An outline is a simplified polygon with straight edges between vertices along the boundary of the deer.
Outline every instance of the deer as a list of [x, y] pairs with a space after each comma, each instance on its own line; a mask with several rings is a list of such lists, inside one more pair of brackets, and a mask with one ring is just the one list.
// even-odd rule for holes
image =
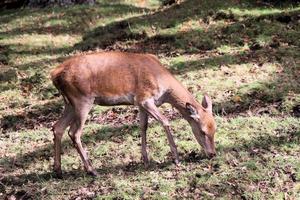
[[216, 124], [212, 110], [212, 101], [210, 97], [205, 94], [200, 104], [187, 89], [164, 67], [156, 56], [152, 54], [126, 53], [124, 52], [98, 52], [71, 57], [55, 68], [50, 73], [52, 82], [62, 96], [64, 101], [64, 110], [62, 115], [52, 128], [54, 137], [54, 172], [58, 177], [62, 177], [61, 162], [61, 143], [62, 137], [66, 129], [70, 127], [68, 133], [83, 163], [85, 171], [92, 176], [97, 176], [97, 172], [93, 167], [81, 142], [81, 137], [88, 114], [94, 104], [104, 106], [127, 105], [133, 105], [138, 106], [139, 112], [139, 122], [141, 138], [141, 155], [143, 161], [146, 166], [149, 164], [146, 135], [148, 124], [148, 119], [150, 115], [163, 126], [175, 164], [179, 165], [179, 157], [169, 120], [161, 113], [158, 107], [165, 103], [168, 103], [180, 112], [182, 117], [189, 123], [196, 140], [204, 150], [205, 154], [210, 158], [214, 157], [216, 153], [214, 141], [214, 137], [216, 130]]

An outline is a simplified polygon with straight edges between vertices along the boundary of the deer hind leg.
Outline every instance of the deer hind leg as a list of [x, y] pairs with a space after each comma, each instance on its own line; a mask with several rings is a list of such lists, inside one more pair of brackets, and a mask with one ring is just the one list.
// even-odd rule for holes
[[166, 131], [167, 137], [170, 147], [172, 153], [174, 158], [175, 164], [179, 164], [179, 158], [176, 145], [173, 138], [172, 133], [168, 119], [162, 114], [160, 112], [156, 105], [155, 106], [154, 101], [152, 98], [141, 103], [141, 106], [149, 113], [158, 121], [161, 123], [165, 130]]
[[74, 113], [72, 106], [69, 104], [65, 103], [65, 107], [64, 112], [61, 118], [54, 124], [52, 129], [54, 137], [54, 172], [56, 173], [57, 177], [61, 178], [62, 177], [61, 164], [61, 140], [64, 133], [66, 129], [70, 124], [73, 117]]
[[146, 133], [148, 126], [148, 115], [146, 111], [141, 107], [140, 106], [139, 111], [140, 124], [141, 134], [141, 148], [142, 158], [145, 165], [146, 166], [150, 165], [149, 164], [149, 161], [147, 151]]
[[83, 127], [86, 120], [89, 112], [93, 104], [93, 99], [90, 99], [86, 100], [77, 102], [79, 103], [74, 102], [75, 104], [75, 116], [74, 120], [73, 120], [69, 131], [69, 135], [72, 140], [74, 145], [80, 156], [84, 165], [85, 170], [91, 175], [96, 176], [97, 174], [96, 170], [93, 168], [91, 163], [89, 159], [88, 158], [87, 153], [83, 147], [82, 144], [81, 140], [81, 136], [83, 132]]

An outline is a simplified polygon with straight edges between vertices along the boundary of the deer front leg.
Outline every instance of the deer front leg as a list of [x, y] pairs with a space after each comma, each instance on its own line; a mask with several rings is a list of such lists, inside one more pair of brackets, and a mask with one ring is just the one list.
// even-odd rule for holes
[[176, 145], [175, 144], [172, 134], [171, 127], [170, 129], [170, 124], [167, 118], [162, 114], [160, 112], [156, 105], [154, 104], [154, 100], [152, 99], [150, 99], [145, 101], [141, 104], [144, 109], [149, 113], [158, 121], [162, 124], [166, 132], [168, 141], [170, 146], [171, 151], [173, 155], [175, 164], [178, 165], [179, 163], [179, 158]]
[[140, 124], [141, 134], [141, 148], [142, 158], [145, 166], [147, 167], [149, 165], [149, 161], [147, 152], [147, 148], [146, 133], [148, 126], [148, 115], [146, 111], [141, 107], [140, 106], [139, 111]]

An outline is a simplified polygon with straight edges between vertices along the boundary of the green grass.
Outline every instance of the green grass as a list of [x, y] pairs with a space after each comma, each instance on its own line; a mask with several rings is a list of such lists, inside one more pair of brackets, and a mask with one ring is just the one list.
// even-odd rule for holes
[[[177, 5], [161, 7], [161, 1], [113, 1], [99, 0], [97, 5], [91, 7], [82, 5], [66, 8], [57, 7], [38, 9], [5, 10], [0, 12], [0, 69], [10, 69], [11, 76], [4, 73], [5, 81], [0, 80], [0, 198], [11, 195], [16, 197], [23, 196], [34, 199], [135, 199], [300, 199], [300, 122], [299, 118], [300, 94], [299, 68], [300, 64], [300, 27], [298, 21], [300, 5], [285, 3], [279, 5], [263, 5], [246, 0], [237, 5], [235, 1], [182, 1]], [[137, 114], [135, 109], [122, 106], [115, 109], [97, 106], [92, 109], [82, 138], [94, 166], [100, 174], [98, 178], [91, 178], [83, 170], [82, 163], [67, 134], [63, 137], [63, 154], [62, 159], [63, 179], [56, 179], [52, 173], [53, 155], [53, 136], [50, 129], [62, 112], [63, 101], [49, 79], [49, 71], [68, 57], [86, 51], [109, 50], [107, 49], [135, 52], [147, 52], [156, 54], [162, 62], [196, 97], [200, 101], [205, 92], [212, 96], [217, 124], [216, 144], [218, 154], [216, 158], [208, 160], [192, 135], [190, 126], [182, 119], [176, 117], [171, 122], [180, 154], [181, 166], [174, 166], [163, 128], [157, 123], [152, 121], [148, 130], [148, 144], [151, 163], [149, 168], [145, 168], [141, 161], [139, 128], [135, 118]], [[163, 110], [171, 112], [169, 106], [163, 106]]]

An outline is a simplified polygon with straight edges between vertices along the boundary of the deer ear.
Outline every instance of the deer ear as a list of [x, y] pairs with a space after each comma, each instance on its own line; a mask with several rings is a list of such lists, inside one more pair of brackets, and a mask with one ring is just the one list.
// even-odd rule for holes
[[206, 95], [205, 94], [202, 101], [202, 105], [208, 112], [212, 113], [212, 101], [210, 97]]
[[186, 109], [190, 116], [191, 117], [195, 120], [197, 120], [201, 117], [199, 117], [197, 109], [191, 104], [187, 102], [186, 105]]

